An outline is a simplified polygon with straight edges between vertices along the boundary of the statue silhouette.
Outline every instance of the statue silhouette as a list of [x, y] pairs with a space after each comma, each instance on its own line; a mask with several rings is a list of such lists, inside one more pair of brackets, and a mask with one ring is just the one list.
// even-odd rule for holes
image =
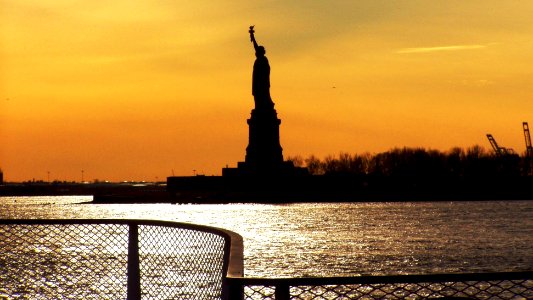
[[[254, 26], [249, 26], [250, 39], [254, 46], [256, 58], [253, 69], [252, 84], [252, 93], [254, 97], [255, 108], [251, 110], [250, 118], [247, 121], [249, 132], [248, 146], [246, 148], [245, 160], [242, 162], [238, 162], [238, 168], [223, 168], [222, 172], [223, 176], [251, 176], [256, 178], [260, 178], [265, 176], [273, 178], [280, 176], [289, 176], [307, 174], [307, 169], [299, 168], [295, 168], [293, 163], [289, 161], [284, 161], [280, 139], [279, 128], [282, 121], [277, 117], [277, 113], [270, 95], [270, 68], [268, 60], [265, 55], [265, 49], [257, 44], [254, 34]], [[262, 183], [266, 187], [270, 187], [272, 181], [268, 180]]]
[[254, 96], [255, 108], [258, 109], [263, 109], [268, 108], [272, 109], [274, 105], [270, 95], [270, 66], [267, 57], [265, 56], [266, 52], [264, 47], [258, 45], [255, 39], [254, 32], [254, 26], [250, 26], [250, 30], [249, 31], [251, 40], [254, 46], [256, 59], [254, 63], [252, 81], [252, 95]]

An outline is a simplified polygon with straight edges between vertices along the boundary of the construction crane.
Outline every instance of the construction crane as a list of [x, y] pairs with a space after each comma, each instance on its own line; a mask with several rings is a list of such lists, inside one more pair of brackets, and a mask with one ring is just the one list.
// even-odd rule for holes
[[526, 171], [528, 175], [532, 175], [533, 173], [533, 148], [528, 124], [527, 122], [523, 122], [523, 128], [526, 146], [526, 166], [527, 170]]
[[502, 148], [499, 147], [496, 141], [492, 135], [491, 134], [487, 134], [487, 137], [493, 149], [497, 156], [498, 155], [502, 155]]
[[523, 127], [525, 140], [526, 146], [526, 153], [528, 157], [532, 157], [533, 155], [533, 148], [529, 129], [528, 124], [527, 122], [523, 122]]
[[500, 147], [497, 143], [493, 136], [491, 134], [487, 134], [487, 137], [495, 153], [499, 156], [503, 156], [515, 154], [514, 150], [512, 148], [508, 148]]

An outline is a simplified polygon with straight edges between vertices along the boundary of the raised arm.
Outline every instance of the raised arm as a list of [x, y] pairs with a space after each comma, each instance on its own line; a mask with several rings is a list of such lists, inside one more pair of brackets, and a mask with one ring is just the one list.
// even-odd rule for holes
[[253, 25], [248, 28], [250, 28], [249, 30], [251, 41], [253, 42], [254, 48], [257, 52], [259, 46], [258, 45], [255, 39], [254, 33], [255, 31], [254, 32], [254, 27]]

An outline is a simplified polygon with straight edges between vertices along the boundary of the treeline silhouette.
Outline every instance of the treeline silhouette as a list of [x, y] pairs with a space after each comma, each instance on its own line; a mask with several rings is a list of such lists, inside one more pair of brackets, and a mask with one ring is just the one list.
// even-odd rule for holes
[[420, 148], [394, 148], [385, 152], [374, 154], [367, 153], [359, 154], [353, 154], [342, 152], [337, 156], [329, 155], [322, 159], [312, 155], [305, 158], [299, 155], [286, 158], [293, 162], [295, 166], [307, 168], [312, 175], [341, 175], [400, 178], [406, 179], [449, 178], [455, 178], [518, 177], [531, 174], [531, 161], [526, 155], [520, 156], [515, 154], [505, 155], [498, 155], [478, 145], [467, 148], [454, 147], [448, 151], [443, 151]]

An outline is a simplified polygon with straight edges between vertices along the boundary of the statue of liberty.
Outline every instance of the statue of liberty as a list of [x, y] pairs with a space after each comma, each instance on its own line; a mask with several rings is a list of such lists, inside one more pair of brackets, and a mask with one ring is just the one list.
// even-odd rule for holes
[[249, 31], [251, 40], [254, 46], [256, 59], [254, 63], [252, 81], [252, 93], [254, 97], [255, 105], [255, 109], [264, 109], [266, 108], [271, 109], [275, 106], [270, 95], [270, 68], [268, 60], [266, 56], [265, 57], [266, 52], [264, 47], [258, 45], [255, 39], [254, 32], [254, 26], [250, 26]]
[[[256, 59], [253, 66], [252, 87], [252, 93], [254, 97], [255, 108], [251, 110], [250, 117], [247, 121], [249, 132], [248, 145], [246, 148], [246, 154], [244, 162], [239, 162], [236, 169], [227, 167], [223, 169], [223, 176], [257, 176], [260, 180], [264, 176], [274, 176], [302, 174], [307, 173], [302, 170], [295, 168], [292, 162], [288, 161], [284, 161], [280, 139], [279, 129], [281, 122], [277, 115], [270, 93], [270, 69], [269, 62], [265, 55], [266, 52], [264, 47], [258, 45], [254, 35], [254, 26], [249, 26], [250, 37], [254, 47]], [[267, 181], [264, 186], [269, 186], [269, 181]]]

